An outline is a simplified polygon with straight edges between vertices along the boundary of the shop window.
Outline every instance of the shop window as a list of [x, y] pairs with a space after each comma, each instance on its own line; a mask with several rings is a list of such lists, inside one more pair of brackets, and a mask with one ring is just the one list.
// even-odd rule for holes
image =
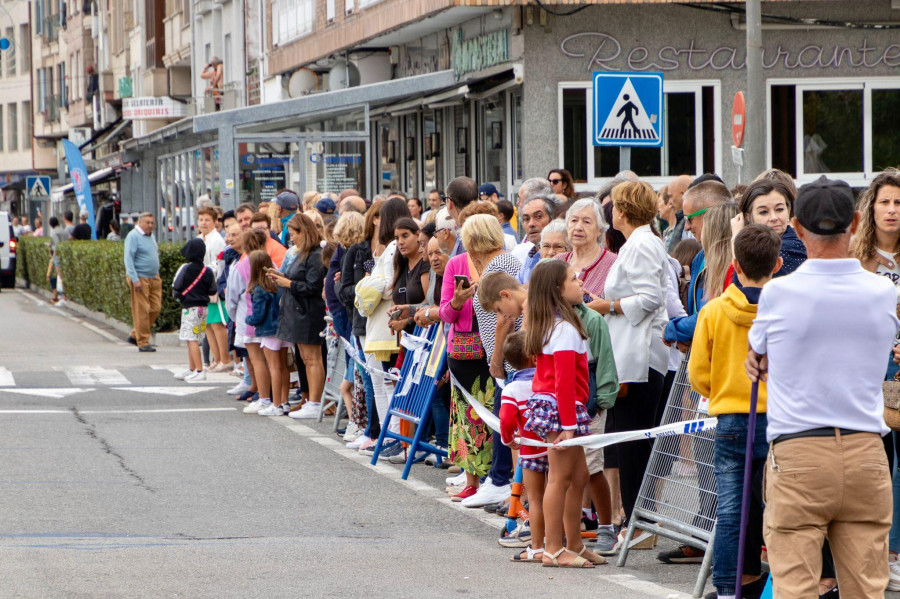
[[424, 194], [427, 190], [435, 188], [442, 188], [444, 185], [442, 147], [443, 115], [441, 109], [423, 114], [423, 136], [421, 142], [424, 146], [422, 151], [424, 171], [423, 184], [418, 193]]
[[521, 182], [524, 178], [524, 172], [522, 154], [523, 144], [523, 138], [522, 123], [523, 119], [522, 92], [518, 90], [510, 94], [511, 101], [512, 123], [513, 128], [512, 141], [514, 145], [512, 155], [513, 161], [512, 170], [514, 182]]
[[835, 174], [855, 185], [862, 185], [885, 168], [900, 164], [900, 141], [895, 134], [900, 124], [900, 80], [807, 80], [801, 85], [775, 81], [770, 84], [769, 134], [769, 158], [772, 166], [784, 170], [799, 180], [810, 180], [822, 174]]
[[476, 139], [476, 150], [479, 155], [479, 175], [477, 179], [480, 182], [492, 182], [501, 187], [505, 179], [504, 175], [505, 141], [505, 122], [503, 105], [497, 97], [479, 103], [479, 129]]
[[[685, 174], [697, 175], [717, 171], [717, 90], [714, 84], [679, 82], [666, 82], [664, 98], [664, 144], [661, 148], [633, 147], [631, 151], [631, 169], [643, 178], [670, 177]], [[590, 113], [587, 109], [592, 101], [592, 90], [589, 82], [575, 87], [561, 88], [561, 121], [560, 156], [563, 167], [571, 172], [576, 182], [593, 183], [616, 176], [620, 169], [619, 147], [593, 145], [590, 132], [592, 125]]]

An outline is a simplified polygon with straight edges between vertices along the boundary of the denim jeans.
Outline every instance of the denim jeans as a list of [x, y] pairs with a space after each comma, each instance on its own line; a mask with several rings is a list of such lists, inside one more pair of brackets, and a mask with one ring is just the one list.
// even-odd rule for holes
[[[720, 414], [718, 418], [714, 447], [714, 467], [718, 497], [717, 519], [713, 551], [713, 584], [720, 595], [734, 595], [736, 578], [747, 434], [748, 414]], [[761, 572], [760, 555], [763, 538], [762, 531], [762, 474], [768, 451], [766, 437], [767, 419], [766, 414], [758, 414], [754, 438], [751, 485], [750, 510], [745, 547], [743, 574], [758, 576]]]
[[450, 384], [446, 384], [436, 391], [434, 399], [432, 403], [432, 419], [436, 445], [445, 448], [449, 447], [449, 439], [448, 441], [450, 414], [449, 416], [450, 398]]
[[[893, 552], [900, 552], [900, 470], [898, 462], [898, 443], [900, 443], [900, 434], [893, 432], [893, 436], [895, 453], [893, 462], [894, 468], [892, 475], [893, 512], [892, 525], [889, 537], [889, 550]], [[885, 380], [888, 381], [893, 379], [898, 369], [898, 365], [893, 362], [893, 353], [891, 353], [888, 360], [888, 365]]]

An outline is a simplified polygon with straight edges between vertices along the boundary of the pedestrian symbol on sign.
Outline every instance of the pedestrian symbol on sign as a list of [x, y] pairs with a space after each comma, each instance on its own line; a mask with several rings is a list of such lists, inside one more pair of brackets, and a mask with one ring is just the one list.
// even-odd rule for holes
[[648, 146], [657, 147], [662, 145], [662, 74], [642, 73], [598, 73], [594, 73], [594, 144], [616, 146]]
[[26, 187], [29, 198], [45, 198], [49, 196], [50, 184], [50, 177], [46, 176], [28, 176], [26, 179]]

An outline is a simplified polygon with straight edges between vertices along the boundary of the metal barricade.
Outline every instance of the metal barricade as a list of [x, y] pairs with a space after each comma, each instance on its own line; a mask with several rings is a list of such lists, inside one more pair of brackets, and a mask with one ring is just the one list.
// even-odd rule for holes
[[[619, 554], [617, 566], [624, 567], [636, 528], [706, 551], [692, 596], [700, 598], [711, 571], [712, 543], [715, 529], [717, 497], [713, 465], [714, 453], [714, 430], [695, 433], [660, 437], [656, 439], [629, 524], [625, 545]], [[688, 353], [680, 365], [663, 413], [662, 424], [706, 418], [706, 401], [691, 389], [687, 373]]]
[[325, 343], [327, 348], [326, 373], [326, 380], [323, 392], [322, 407], [316, 421], [321, 422], [326, 411], [331, 408], [335, 409], [333, 430], [337, 432], [341, 418], [346, 412], [340, 388], [345, 375], [346, 367], [346, 354], [343, 344], [333, 327], [329, 324], [325, 331]]

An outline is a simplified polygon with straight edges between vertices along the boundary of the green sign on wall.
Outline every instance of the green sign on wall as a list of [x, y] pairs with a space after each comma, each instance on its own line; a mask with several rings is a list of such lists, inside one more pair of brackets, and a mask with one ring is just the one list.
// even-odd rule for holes
[[451, 66], [455, 75], [459, 77], [464, 74], [477, 71], [505, 62], [509, 60], [508, 39], [508, 33], [506, 29], [482, 35], [469, 40], [464, 40], [462, 30], [458, 29], [452, 41], [451, 54]]
[[118, 90], [120, 98], [128, 98], [132, 97], [133, 93], [133, 81], [131, 77], [122, 77], [118, 79]]

